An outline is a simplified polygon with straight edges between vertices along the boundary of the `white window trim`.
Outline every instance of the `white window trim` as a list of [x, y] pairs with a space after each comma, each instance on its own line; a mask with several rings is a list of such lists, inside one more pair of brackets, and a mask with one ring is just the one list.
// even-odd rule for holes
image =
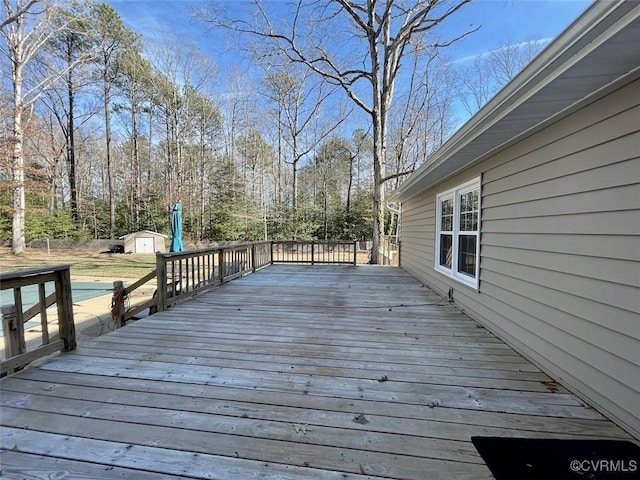
[[[457, 281], [477, 290], [479, 283], [480, 248], [481, 204], [482, 197], [481, 192], [481, 176], [476, 178], [436, 195], [436, 226], [434, 260], [435, 270]], [[460, 230], [460, 195], [476, 189], [479, 191], [478, 200], [478, 227], [476, 231], [476, 249], [475, 278], [463, 273], [458, 271], [458, 250]], [[452, 268], [449, 269], [444, 266], [440, 265], [440, 252], [441, 220], [442, 214], [441, 209], [442, 201], [452, 197], [454, 201], [453, 216], [452, 261]]]

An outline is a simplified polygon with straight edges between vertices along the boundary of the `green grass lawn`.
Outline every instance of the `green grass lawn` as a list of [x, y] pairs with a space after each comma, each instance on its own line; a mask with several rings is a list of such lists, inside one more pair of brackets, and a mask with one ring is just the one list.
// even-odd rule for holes
[[62, 264], [71, 266], [71, 278], [80, 276], [105, 278], [111, 281], [121, 279], [139, 279], [155, 268], [155, 255], [115, 254], [81, 250], [65, 250], [51, 251], [49, 256], [46, 250], [30, 249], [23, 255], [12, 255], [8, 249], [0, 251], [0, 268], [2, 272]]
[[[13, 255], [8, 248], [0, 249], [0, 271], [2, 272], [53, 265], [71, 265], [71, 277], [96, 277], [111, 281], [122, 279], [140, 279], [156, 267], [156, 255], [142, 254], [116, 254], [87, 250], [52, 250], [48, 256], [46, 249], [28, 249], [24, 255]], [[358, 263], [368, 263], [368, 253], [358, 253]]]

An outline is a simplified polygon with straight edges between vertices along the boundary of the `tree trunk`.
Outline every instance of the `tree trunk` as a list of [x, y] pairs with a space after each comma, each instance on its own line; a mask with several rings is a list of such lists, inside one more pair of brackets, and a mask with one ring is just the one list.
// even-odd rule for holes
[[166, 134], [166, 161], [165, 170], [167, 185], [167, 193], [166, 202], [169, 206], [174, 199], [173, 188], [174, 190], [173, 173], [173, 168], [172, 149], [171, 120], [169, 115], [167, 111], [165, 120]]
[[372, 72], [376, 72], [372, 75], [373, 108], [371, 110], [371, 114], [373, 130], [373, 168], [374, 172], [372, 205], [373, 209], [372, 249], [370, 259], [370, 264], [378, 264], [380, 248], [382, 237], [384, 221], [384, 187], [383, 183], [384, 173], [385, 151], [384, 147], [385, 135], [384, 128], [383, 95], [381, 90], [384, 85], [380, 85], [381, 80], [379, 77], [380, 67], [376, 42], [374, 38], [370, 38], [370, 49]]
[[146, 176], [147, 186], [144, 191], [148, 190], [148, 186], [151, 182], [151, 171], [153, 148], [153, 106], [149, 104], [149, 130], [148, 149], [147, 174]]
[[374, 152], [373, 165], [374, 169], [373, 190], [373, 222], [372, 249], [370, 261], [371, 264], [378, 264], [379, 255], [379, 251], [382, 239], [384, 222], [384, 186], [382, 181], [384, 164], [384, 151], [382, 141], [380, 114], [377, 110], [373, 116], [374, 146]]
[[113, 177], [110, 146], [111, 144], [110, 107], [110, 80], [105, 72], [104, 79], [104, 100], [105, 122], [106, 152], [107, 182], [108, 180], [108, 194], [110, 218], [110, 238], [113, 238], [115, 233], [115, 204], [113, 192]]
[[297, 195], [298, 191], [297, 176], [297, 164], [298, 164], [297, 160], [293, 160], [292, 171], [292, 207], [294, 211], [296, 210], [297, 206]]
[[[22, 117], [23, 109], [22, 86], [22, 69], [21, 65], [16, 65], [14, 71], [14, 95], [13, 150], [12, 157], [14, 189], [13, 190], [13, 212], [12, 235], [12, 252], [15, 254], [23, 254], [25, 251], [25, 187], [23, 145]], [[22, 52], [16, 52], [16, 57], [21, 58]]]
[[323, 217], [324, 229], [324, 240], [327, 241], [328, 239], [328, 195], [327, 191], [328, 189], [326, 185], [324, 185], [323, 192], [323, 211], [324, 219]]
[[277, 171], [276, 190], [276, 194], [277, 202], [278, 206], [282, 206], [283, 202], [282, 197], [282, 136], [282, 112], [280, 106], [278, 106], [278, 150]]
[[133, 191], [133, 220], [136, 230], [140, 228], [141, 220], [141, 200], [142, 196], [141, 189], [141, 173], [140, 156], [138, 138], [137, 113], [137, 100], [133, 92], [131, 102], [132, 137], [133, 146], [132, 146], [134, 186]]
[[[70, 69], [67, 76], [68, 113], [67, 132], [67, 157], [68, 171], [70, 190], [71, 212], [74, 223], [79, 222], [78, 203], [78, 194], [76, 174], [75, 143], [74, 128], [75, 130], [74, 119], [74, 88], [72, 74], [72, 69]], [[71, 55], [68, 51], [68, 63], [72, 63]]]
[[346, 196], [346, 203], [345, 212], [347, 216], [350, 214], [351, 202], [351, 193], [353, 184], [354, 162], [354, 156], [350, 154], [349, 159], [349, 175], [347, 191]]
[[293, 151], [292, 166], [292, 208], [295, 213], [297, 206], [298, 185], [297, 180], [297, 174], [299, 157], [298, 146], [298, 140], [296, 135], [293, 135], [292, 141], [293, 143], [292, 147]]
[[178, 102], [176, 98], [172, 107], [174, 109], [173, 114], [173, 139], [176, 150], [175, 164], [174, 168], [176, 176], [176, 189], [177, 199], [180, 200], [183, 194], [184, 180], [184, 173], [183, 152], [181, 134], [180, 122], [178, 108]]
[[199, 201], [200, 205], [199, 214], [199, 239], [201, 242], [204, 238], [205, 224], [205, 188], [206, 154], [205, 131], [205, 124], [204, 119], [202, 119], [201, 126], [201, 154], [199, 188]]

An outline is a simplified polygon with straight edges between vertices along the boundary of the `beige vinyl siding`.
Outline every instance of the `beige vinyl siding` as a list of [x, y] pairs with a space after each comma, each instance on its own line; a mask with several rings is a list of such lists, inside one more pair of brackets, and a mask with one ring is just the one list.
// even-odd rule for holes
[[[404, 202], [402, 206], [402, 267], [443, 295], [452, 287], [455, 303], [472, 317], [496, 333], [552, 375], [640, 438], [640, 256], [640, 80], [635, 80], [532, 136]], [[480, 283], [477, 291], [436, 272], [434, 266], [435, 198], [436, 194], [482, 174], [481, 202]]]
[[434, 265], [435, 227], [435, 195], [422, 195], [402, 204], [401, 227], [401, 262], [404, 269], [421, 279], [432, 278], [436, 273], [433, 269]]
[[547, 252], [552, 251], [590, 257], [600, 257], [605, 248], [608, 253], [607, 258], [640, 261], [640, 248], [638, 248], [638, 240], [635, 236], [613, 235], [608, 235], [604, 237], [592, 235], [574, 236], [560, 236], [553, 234], [538, 233], [534, 236], [524, 236], [519, 234], [499, 233], [487, 233], [483, 235], [486, 245], [500, 245], [506, 248], [510, 247], [536, 251]]

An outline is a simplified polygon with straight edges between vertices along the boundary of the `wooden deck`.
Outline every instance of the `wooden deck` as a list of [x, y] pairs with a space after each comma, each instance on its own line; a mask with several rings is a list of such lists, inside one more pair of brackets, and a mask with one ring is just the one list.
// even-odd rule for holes
[[558, 385], [515, 352], [396, 266], [272, 266], [98, 339], [75, 350], [1, 381], [1, 475], [10, 478], [65, 478], [90, 479], [113, 478], [136, 479], [197, 478], [221, 479], [472, 479], [493, 478], [469, 439], [475, 435], [574, 438], [630, 438], [622, 430]]

